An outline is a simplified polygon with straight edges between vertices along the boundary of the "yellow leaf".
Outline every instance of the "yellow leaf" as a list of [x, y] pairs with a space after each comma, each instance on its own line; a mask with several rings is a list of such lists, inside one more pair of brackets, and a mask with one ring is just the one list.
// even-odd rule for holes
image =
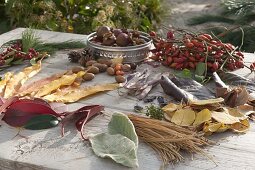
[[225, 100], [222, 98], [216, 98], [214, 99], [200, 100], [192, 100], [191, 99], [190, 104], [195, 105], [207, 105], [219, 103], [223, 102]]
[[20, 72], [17, 74], [11, 77], [6, 86], [4, 94], [4, 98], [8, 98], [14, 95], [23, 84], [30, 78], [37, 74], [41, 69], [41, 60], [37, 62], [38, 63], [34, 65], [29, 67], [24, 68], [22, 72]]
[[247, 119], [243, 120], [240, 120], [242, 121], [235, 123], [231, 125], [230, 126], [230, 127], [234, 132], [243, 133], [248, 131], [250, 126], [249, 120]]
[[61, 92], [57, 92], [43, 97], [43, 99], [44, 99], [50, 102], [59, 102], [68, 103], [75, 102], [90, 95], [100, 92], [114, 90], [118, 88], [119, 86], [119, 84], [118, 83], [115, 83], [111, 84], [107, 84], [92, 86], [78, 89], [70, 89], [70, 91], [65, 91], [64, 95], [63, 93], [62, 95]]
[[199, 125], [205, 122], [210, 120], [211, 118], [211, 111], [207, 109], [204, 109], [202, 110], [196, 114], [196, 118], [193, 124], [195, 126]]
[[229, 129], [229, 126], [227, 126], [224, 124], [219, 122], [213, 123], [209, 122], [208, 124], [207, 122], [203, 128], [203, 131], [208, 134], [211, 134], [215, 132], [223, 132]]
[[53, 91], [56, 90], [62, 86], [67, 86], [72, 85], [76, 78], [77, 78], [85, 74], [85, 72], [83, 71], [81, 72], [80, 72], [76, 74], [68, 75], [64, 75], [58, 79], [57, 79], [53, 81], [48, 84], [45, 85], [36, 93], [35, 97], [41, 97], [49, 94]]
[[171, 120], [171, 122], [172, 122], [178, 125], [184, 126], [188, 126], [192, 125], [193, 121], [194, 123], [195, 117], [195, 113], [192, 109], [188, 108], [184, 108], [186, 109], [181, 109], [176, 111], [173, 116]]
[[176, 110], [182, 106], [173, 103], [169, 103], [169, 104], [163, 107], [162, 109], [164, 112], [164, 116], [166, 120], [171, 121], [171, 119]]
[[237, 119], [242, 120], [247, 119], [247, 115], [246, 117], [243, 113], [239, 112], [240, 111], [236, 108], [227, 108], [229, 114], [233, 116], [239, 118]]
[[4, 80], [3, 78], [0, 82], [0, 95], [2, 96], [4, 92], [6, 85], [10, 79], [13, 75], [14, 74], [10, 72], [6, 72], [8, 73], [5, 73]]
[[226, 124], [232, 124], [238, 122], [239, 122], [239, 118], [237, 117], [235, 117], [229, 114], [225, 110], [220, 112], [213, 111], [211, 112], [212, 116], [212, 118], [221, 123]]

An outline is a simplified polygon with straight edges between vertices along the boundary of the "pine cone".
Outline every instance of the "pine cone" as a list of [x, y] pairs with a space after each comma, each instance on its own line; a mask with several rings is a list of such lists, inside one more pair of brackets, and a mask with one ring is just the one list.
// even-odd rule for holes
[[87, 61], [92, 60], [94, 60], [94, 58], [90, 53], [88, 48], [84, 48], [86, 49], [83, 49], [81, 53], [82, 54], [82, 58], [83, 56]]
[[74, 51], [74, 50], [68, 53], [68, 58], [70, 62], [72, 62], [77, 63], [80, 59], [82, 56], [82, 52], [84, 51]]
[[87, 61], [85, 57], [81, 57], [79, 60], [79, 64], [84, 67], [86, 67], [86, 64], [88, 60]]

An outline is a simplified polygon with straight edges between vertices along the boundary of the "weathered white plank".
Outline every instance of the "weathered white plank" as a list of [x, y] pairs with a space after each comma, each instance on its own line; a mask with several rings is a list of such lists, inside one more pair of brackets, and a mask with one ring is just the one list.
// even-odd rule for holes
[[[21, 134], [28, 137], [28, 140], [18, 137], [12, 138], [17, 134], [17, 129], [10, 127], [1, 121], [0, 134], [0, 169], [43, 169], [43, 167], [47, 169], [94, 169], [98, 170], [105, 169], [113, 170], [124, 169], [128, 169], [108, 159], [102, 159], [95, 156], [92, 151], [87, 141], [82, 141], [80, 135], [76, 130], [74, 125], [69, 125], [66, 129], [65, 137], [61, 137], [59, 127], [46, 130], [37, 131], [23, 130]], [[252, 123], [250, 131], [242, 135], [235, 134], [231, 132], [221, 134], [217, 134], [211, 137], [214, 140], [219, 141], [217, 145], [206, 148], [208, 155], [213, 157], [216, 164], [208, 159], [204, 156], [194, 155], [194, 160], [187, 154], [186, 161], [174, 166], [169, 166], [165, 169], [255, 169], [254, 161], [255, 153], [254, 143], [255, 133], [255, 125]], [[143, 103], [131, 97], [125, 98], [118, 95], [117, 91], [113, 91], [104, 94], [100, 94], [80, 101], [77, 103], [69, 105], [70, 111], [86, 104], [101, 104], [106, 106], [106, 112], [121, 111], [127, 113], [131, 112], [136, 104], [143, 104]], [[42, 72], [29, 81], [45, 77], [69, 68], [74, 64], [68, 62], [66, 51], [61, 51], [51, 58], [44, 60]], [[161, 162], [154, 151], [145, 144], [140, 143], [138, 151], [139, 167], [133, 169], [141, 169], [152, 170], [160, 168]], [[83, 39], [87, 36], [45, 31], [37, 31], [44, 41], [60, 41], [74, 39]], [[108, 120], [104, 117], [100, 116], [86, 125], [86, 132], [93, 133], [104, 131]], [[99, 83], [114, 82], [114, 78], [103, 73], [95, 76], [97, 77], [91, 82], [87, 82], [83, 85], [94, 85]], [[17, 29], [0, 36], [0, 44], [15, 38], [20, 37], [21, 32], [25, 29]], [[153, 92], [163, 95], [161, 87], [157, 87]], [[254, 54], [246, 54], [249, 61], [254, 60]], [[8, 70], [20, 70], [23, 66], [17, 67]], [[244, 75], [248, 73], [246, 69], [240, 73]], [[169, 69], [161, 68], [160, 71], [164, 72]], [[160, 70], [153, 70], [157, 72]]]

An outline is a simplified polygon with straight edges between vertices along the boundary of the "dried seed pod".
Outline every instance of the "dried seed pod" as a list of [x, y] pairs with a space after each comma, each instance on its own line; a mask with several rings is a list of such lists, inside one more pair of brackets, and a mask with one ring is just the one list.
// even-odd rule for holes
[[98, 74], [99, 72], [99, 68], [98, 68], [94, 66], [89, 66], [88, 69], [87, 73], [88, 72], [89, 73]]
[[116, 78], [115, 79], [117, 83], [122, 83], [126, 81], [126, 78], [124, 76], [118, 75], [114, 77]]
[[90, 81], [95, 78], [95, 75], [92, 73], [87, 73], [82, 77], [84, 81]]

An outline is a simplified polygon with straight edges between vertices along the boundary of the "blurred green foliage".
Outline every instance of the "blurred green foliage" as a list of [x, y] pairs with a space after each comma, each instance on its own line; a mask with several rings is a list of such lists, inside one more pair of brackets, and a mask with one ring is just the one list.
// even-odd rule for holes
[[156, 26], [160, 23], [162, 14], [162, 0], [0, 0], [0, 18], [1, 16], [0, 24], [3, 28], [0, 27], [0, 33], [12, 28], [21, 27], [30, 27], [55, 31], [68, 32], [87, 34], [91, 32], [101, 25], [105, 25], [118, 28], [130, 28], [145, 31], [149, 29], [156, 29]]

